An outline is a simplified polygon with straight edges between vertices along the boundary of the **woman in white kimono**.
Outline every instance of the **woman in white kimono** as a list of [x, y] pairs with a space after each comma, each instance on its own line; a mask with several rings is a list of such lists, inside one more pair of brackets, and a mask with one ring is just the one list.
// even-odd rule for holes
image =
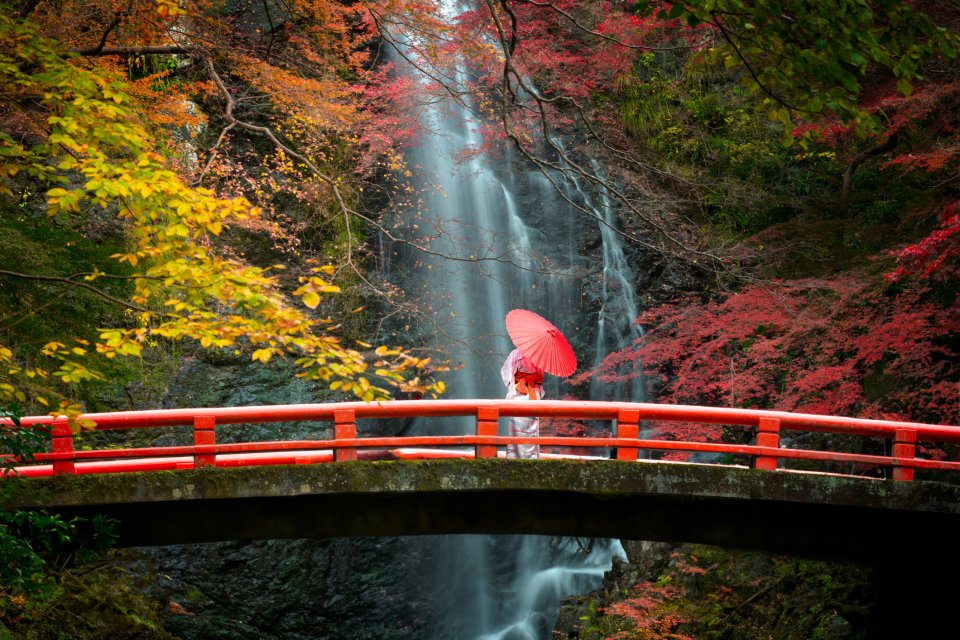
[[[536, 400], [542, 399], [544, 395], [542, 384], [544, 372], [522, 355], [518, 349], [514, 349], [507, 358], [501, 368], [501, 375], [507, 390], [506, 399], [511, 400], [517, 399]], [[521, 437], [539, 437], [539, 417], [517, 417], [509, 417], [509, 435]], [[535, 459], [539, 458], [539, 445], [528, 444], [516, 445], [507, 445], [506, 458], [520, 458]]]

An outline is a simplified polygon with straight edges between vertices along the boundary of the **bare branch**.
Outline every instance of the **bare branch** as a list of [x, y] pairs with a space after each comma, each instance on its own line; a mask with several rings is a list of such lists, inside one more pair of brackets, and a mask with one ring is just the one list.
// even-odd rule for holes
[[20, 3], [14, 13], [15, 17], [23, 18], [29, 15], [39, 4], [41, 0], [26, 0]]
[[210, 150], [210, 154], [204, 166], [197, 177], [192, 184], [195, 186], [200, 184], [203, 180], [219, 153], [219, 149], [229, 131], [237, 124], [233, 122], [229, 122], [227, 126], [220, 133], [216, 142]]
[[133, 304], [113, 296], [102, 290], [80, 281], [72, 280], [73, 276], [69, 278], [31, 274], [26, 274], [5, 270], [0, 270], [0, 276], [4, 276], [27, 280], [58, 283], [80, 288], [90, 291], [96, 295], [116, 304], [140, 313], [144, 313], [164, 318], [175, 318], [175, 316], [156, 312]]
[[103, 47], [101, 42], [101, 46], [76, 48], [67, 51], [83, 56], [139, 55], [164, 55], [183, 54], [188, 55], [193, 52], [185, 47], [175, 45], [159, 46], [127, 46]]

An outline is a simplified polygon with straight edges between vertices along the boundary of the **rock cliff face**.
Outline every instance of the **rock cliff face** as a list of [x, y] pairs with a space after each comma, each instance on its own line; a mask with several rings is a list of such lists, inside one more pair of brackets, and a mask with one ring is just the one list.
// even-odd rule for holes
[[[144, 549], [126, 566], [156, 578], [147, 591], [151, 598], [167, 605], [163, 628], [184, 640], [205, 640], [211, 638], [289, 640], [324, 638], [332, 640], [417, 638], [428, 635], [424, 626], [435, 617], [422, 579], [429, 557], [421, 552], [424, 545], [399, 538], [368, 539], [286, 540], [239, 542]], [[395, 558], [406, 558], [405, 571], [399, 571]]]

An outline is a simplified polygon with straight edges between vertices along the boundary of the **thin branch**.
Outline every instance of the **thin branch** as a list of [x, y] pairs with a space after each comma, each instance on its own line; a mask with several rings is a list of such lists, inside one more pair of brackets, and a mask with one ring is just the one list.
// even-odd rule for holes
[[229, 122], [228, 124], [220, 133], [217, 140], [211, 149], [210, 154], [202, 170], [192, 184], [195, 186], [200, 184], [203, 180], [219, 153], [219, 149], [229, 131], [237, 125], [233, 122]]
[[509, 265], [528, 272], [544, 275], [557, 275], [557, 270], [538, 269], [518, 263], [502, 255], [494, 256], [480, 256], [462, 257], [433, 250], [406, 238], [397, 237], [381, 224], [369, 217], [359, 212], [351, 210], [350, 214], [372, 226], [375, 230], [381, 233], [387, 240], [410, 247], [423, 254], [455, 262], [473, 263], [486, 262], [497, 262]]
[[778, 103], [791, 110], [801, 113], [809, 113], [809, 110], [803, 109], [793, 104], [788, 102], [782, 97], [764, 84], [760, 79], [757, 73], [734, 41], [734, 37], [731, 31], [724, 26], [719, 17], [720, 12], [712, 11], [711, 15], [714, 19], [709, 23], [714, 25], [721, 33], [726, 41], [731, 47], [754, 81], [760, 89]]
[[124, 307], [138, 312], [172, 319], [177, 317], [168, 314], [158, 313], [117, 298], [102, 290], [83, 282], [76, 281], [69, 278], [31, 274], [26, 274], [5, 270], [0, 270], [0, 276], [4, 276], [27, 280], [36, 281], [59, 283], [81, 288], [89, 291], [107, 300]]
[[459, 105], [473, 113], [477, 113], [475, 109], [464, 100], [463, 96], [471, 94], [467, 89], [454, 87], [460, 84], [455, 78], [434, 66], [430, 61], [429, 56], [421, 55], [421, 59], [430, 63], [430, 69], [427, 68], [407, 53], [406, 48], [408, 47], [416, 51], [408, 42], [405, 46], [401, 46], [392, 35], [387, 25], [388, 21], [371, 7], [370, 11], [378, 31], [381, 35], [384, 42], [388, 43], [401, 58], [414, 69], [427, 78], [433, 81]]
[[746, 605], [783, 583], [788, 576], [785, 575], [772, 581], [749, 597], [744, 600], [725, 614], [722, 620], [724, 621], [731, 617], [734, 613]]
[[26, 18], [39, 4], [40, 0], [26, 0], [20, 4], [20, 6], [15, 10], [14, 15], [19, 18]]
[[125, 55], [162, 55], [185, 54], [189, 55], [193, 52], [188, 48], [176, 45], [160, 46], [127, 46], [103, 47], [101, 42], [101, 45], [94, 47], [85, 47], [70, 49], [67, 51], [83, 56], [102, 56]]
[[18, 312], [0, 318], [0, 323], [4, 323], [0, 327], [3, 331], [7, 332], [20, 323], [37, 315], [49, 307], [56, 303], [56, 300], [52, 299], [38, 306], [30, 306], [22, 309]]
[[279, 140], [272, 130], [266, 126], [254, 125], [237, 119], [233, 113], [237, 103], [213, 65], [212, 60], [207, 57], [206, 65], [211, 77], [218, 88], [226, 103], [223, 115], [228, 122], [240, 128], [264, 135], [280, 150], [285, 154], [302, 162], [318, 177], [332, 188], [335, 198], [342, 209], [348, 209], [335, 180], [323, 172], [306, 156], [297, 152]]

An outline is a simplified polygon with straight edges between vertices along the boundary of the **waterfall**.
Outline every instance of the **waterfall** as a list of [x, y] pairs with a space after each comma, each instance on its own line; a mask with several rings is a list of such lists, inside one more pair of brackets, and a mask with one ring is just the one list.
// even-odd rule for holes
[[[510, 152], [471, 154], [459, 161], [464, 150], [480, 148], [479, 124], [471, 118], [469, 102], [444, 111], [436, 101], [425, 105], [421, 117], [427, 132], [419, 146], [406, 152], [406, 165], [414, 177], [410, 186], [418, 193], [416, 206], [391, 210], [393, 228], [429, 251], [420, 251], [405, 243], [383, 242], [390, 279], [415, 302], [421, 318], [403, 329], [404, 339], [444, 354], [455, 368], [444, 377], [449, 398], [500, 398], [506, 394], [498, 370], [512, 347], [503, 320], [512, 308], [527, 308], [549, 319], [583, 351], [591, 345], [577, 343], [578, 334], [595, 335], [593, 365], [598, 364], [606, 354], [631, 344], [640, 334], [633, 320], [637, 315], [630, 270], [616, 232], [613, 205], [606, 193], [590, 193], [571, 175], [547, 176]], [[434, 624], [436, 640], [549, 640], [561, 598], [597, 588], [615, 556], [624, 556], [619, 541], [533, 536], [441, 536], [433, 547], [436, 602], [444, 618]], [[600, 307], [595, 328], [580, 327], [584, 261], [579, 252], [580, 235], [589, 219], [566, 199], [593, 213], [599, 222], [603, 251], [603, 273], [596, 300]], [[620, 383], [595, 382], [590, 389], [592, 399], [642, 400], [639, 378]], [[475, 422], [471, 418], [459, 423], [419, 421], [417, 433], [471, 432]], [[544, 385], [548, 398], [560, 397], [562, 381], [548, 375]], [[449, 71], [455, 82], [464, 78], [463, 70]], [[500, 433], [506, 435], [506, 422], [501, 420]]]
[[[582, 188], [580, 180], [575, 176], [568, 176], [567, 184], [571, 185], [579, 203], [596, 217], [601, 238], [603, 265], [598, 294], [599, 310], [597, 316], [593, 369], [598, 369], [602, 364], [605, 356], [625, 348], [643, 337], [642, 328], [633, 321], [640, 315], [634, 291], [634, 276], [625, 255], [616, 226], [615, 212], [609, 195], [605, 189], [599, 189], [599, 197], [594, 197]], [[645, 399], [641, 365], [635, 361], [629, 364], [620, 366], [616, 372], [621, 380], [611, 381], [595, 375], [591, 381], [590, 398], [596, 400], [625, 400], [641, 402]], [[591, 159], [591, 169], [595, 175], [602, 175], [598, 163]]]

